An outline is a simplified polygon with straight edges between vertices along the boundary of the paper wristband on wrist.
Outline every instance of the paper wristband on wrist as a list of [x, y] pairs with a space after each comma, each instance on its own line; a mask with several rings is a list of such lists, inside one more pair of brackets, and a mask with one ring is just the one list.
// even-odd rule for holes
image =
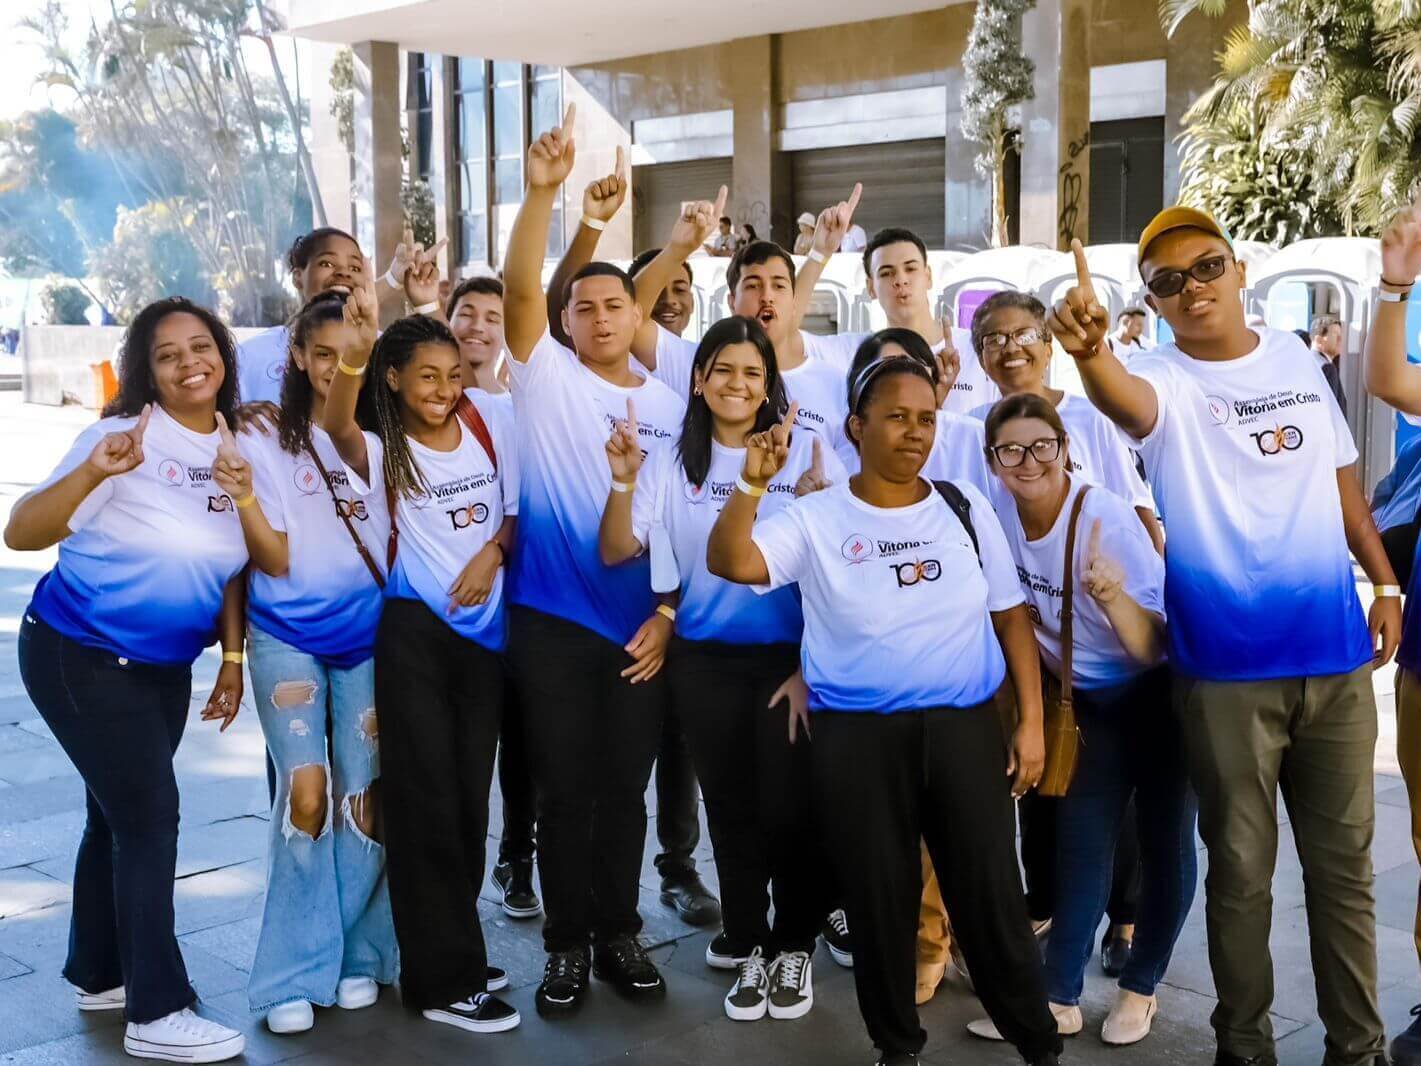
[[610, 482], [612, 491], [622, 493], [629, 493], [633, 492], [636, 486], [636, 481], [626, 482], [621, 482], [614, 479]]
[[1373, 585], [1373, 594], [1375, 598], [1398, 598], [1402, 596], [1402, 588], [1398, 585]]
[[244, 654], [241, 652], [224, 652], [222, 655], [222, 662], [241, 665], [240, 664], [244, 663]]
[[[1409, 287], [1399, 291], [1395, 291], [1379, 290], [1378, 295], [1380, 302], [1395, 303], [1406, 303], [1411, 295], [1411, 288]], [[1389, 281], [1385, 284], [1392, 284]]]
[[346, 363], [342, 358], [338, 358], [337, 364], [337, 369], [344, 374], [354, 377], [358, 377], [363, 376], [366, 372], [368, 366], [353, 367]]
[[735, 486], [737, 490], [752, 497], [762, 497], [766, 492], [766, 487], [762, 487], [754, 486], [744, 479], [743, 475], [738, 475], [736, 481]]
[[656, 609], [656, 613], [665, 617], [669, 620], [674, 622], [676, 615], [675, 609], [668, 605], [663, 603], [658, 605]]
[[402, 282], [396, 278], [393, 272], [394, 264], [390, 267], [381, 278], [391, 289], [398, 289], [402, 287]]
[[235, 506], [239, 508], [246, 508], [251, 506], [258, 501], [254, 493], [250, 493], [245, 496], [234, 500]]
[[439, 309], [439, 304], [436, 300], [427, 303], [412, 307], [412, 314], [428, 315], [435, 312]]
[[605, 231], [607, 223], [603, 221], [584, 214], [580, 221], [582, 225], [590, 229], [598, 231]]
[[807, 254], [807, 258], [814, 261], [822, 264], [825, 263], [827, 258], [825, 254], [816, 249], [811, 248], [811, 249]]

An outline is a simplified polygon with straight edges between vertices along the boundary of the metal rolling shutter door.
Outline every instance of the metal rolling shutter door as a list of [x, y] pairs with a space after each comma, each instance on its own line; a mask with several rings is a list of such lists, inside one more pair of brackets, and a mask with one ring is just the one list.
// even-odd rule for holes
[[688, 200], [714, 199], [720, 185], [731, 183], [731, 158], [718, 158], [637, 166], [633, 172], [634, 243], [637, 254], [649, 247], [659, 247], [666, 238], [679, 215], [681, 204]]
[[829, 204], [846, 198], [857, 180], [864, 184], [863, 198], [855, 220], [869, 236], [885, 226], [904, 226], [916, 232], [930, 249], [943, 247], [945, 234], [945, 144], [941, 138], [807, 150], [790, 153], [794, 217], [806, 211], [817, 213]]

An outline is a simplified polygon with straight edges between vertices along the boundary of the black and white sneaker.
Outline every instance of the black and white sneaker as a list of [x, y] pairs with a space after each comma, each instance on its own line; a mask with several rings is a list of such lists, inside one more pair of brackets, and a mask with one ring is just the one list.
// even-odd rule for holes
[[423, 1010], [423, 1017], [429, 1020], [443, 1023], [475, 1033], [494, 1033], [507, 1031], [518, 1027], [521, 1022], [520, 1014], [516, 1009], [488, 993], [478, 993], [468, 999], [440, 1008]]
[[633, 936], [594, 946], [593, 975], [598, 979], [612, 984], [622, 995], [636, 999], [664, 998], [666, 990], [665, 982], [655, 965], [651, 961], [639, 939]]
[[754, 1021], [765, 1017], [770, 991], [770, 979], [760, 947], [756, 947], [740, 966], [738, 980], [724, 998], [725, 1013], [731, 1019], [737, 1021]]
[[504, 912], [511, 918], [522, 920], [539, 916], [543, 910], [541, 902], [533, 886], [533, 863], [531, 859], [518, 859], [506, 862], [499, 862], [494, 868], [491, 879], [494, 885], [500, 889], [502, 896], [501, 905]]
[[550, 953], [546, 962], [544, 977], [535, 994], [535, 1006], [539, 1014], [544, 1016], [570, 1013], [579, 1008], [588, 991], [590, 964], [589, 951], [585, 946], [574, 950]]
[[503, 968], [489, 964], [486, 968], [486, 992], [496, 992], [507, 988], [509, 984], [508, 974]]
[[730, 971], [738, 969], [749, 957], [749, 952], [734, 944], [725, 933], [720, 933], [708, 943], [705, 953], [706, 964], [711, 968]]
[[852, 940], [845, 911], [838, 908], [829, 914], [820, 934], [836, 963], [845, 968], [852, 968], [854, 964]]
[[812, 962], [807, 952], [782, 952], [774, 959], [769, 968], [770, 988], [768, 1010], [771, 1017], [780, 1020], [796, 1019], [805, 1016], [813, 1006]]

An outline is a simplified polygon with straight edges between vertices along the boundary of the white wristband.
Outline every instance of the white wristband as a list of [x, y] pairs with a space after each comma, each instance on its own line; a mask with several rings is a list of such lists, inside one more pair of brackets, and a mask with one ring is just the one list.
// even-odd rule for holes
[[439, 305], [437, 301], [432, 301], [427, 303], [416, 306], [411, 309], [413, 314], [427, 315], [437, 311], [439, 309]]
[[1403, 291], [1395, 291], [1379, 290], [1378, 297], [1381, 302], [1398, 303], [1404, 303], [1408, 302], [1411, 292], [1409, 288]]
[[1390, 585], [1378, 584], [1373, 586], [1373, 592], [1374, 598], [1401, 598], [1403, 590], [1399, 585]]
[[735, 484], [737, 490], [746, 495], [756, 498], [764, 496], [767, 490], [767, 487], [755, 486], [747, 481], [742, 474], [737, 476]]
[[807, 258], [821, 264], [826, 262], [826, 256], [817, 249], [812, 248], [807, 254]]
[[584, 214], [581, 218], [581, 225], [597, 231], [604, 231], [606, 227], [607, 223]]
[[390, 268], [386, 272], [382, 278], [391, 289], [398, 289], [402, 287], [402, 282], [393, 275], [394, 264], [392, 263]]
[[620, 482], [614, 479], [611, 482], [611, 491], [621, 493], [630, 493], [634, 492], [636, 485], [636, 481], [626, 482]]

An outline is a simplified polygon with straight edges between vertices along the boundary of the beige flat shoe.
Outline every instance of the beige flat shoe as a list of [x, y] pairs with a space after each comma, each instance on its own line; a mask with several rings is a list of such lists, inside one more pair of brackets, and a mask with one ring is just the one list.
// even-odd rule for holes
[[[1048, 1005], [1057, 1023], [1059, 1033], [1063, 1036], [1074, 1036], [1083, 1030], [1083, 1017], [1079, 1006], [1070, 1006], [1052, 1003]], [[973, 1021], [967, 1025], [968, 1033], [983, 1039], [1000, 1041], [1004, 1039], [990, 1017]]]
[[1149, 1035], [1153, 1019], [1158, 1009], [1157, 998], [1153, 996], [1147, 997], [1120, 988], [1114, 1007], [1102, 1025], [1101, 1038], [1106, 1045], [1125, 1046], [1139, 1042]]

